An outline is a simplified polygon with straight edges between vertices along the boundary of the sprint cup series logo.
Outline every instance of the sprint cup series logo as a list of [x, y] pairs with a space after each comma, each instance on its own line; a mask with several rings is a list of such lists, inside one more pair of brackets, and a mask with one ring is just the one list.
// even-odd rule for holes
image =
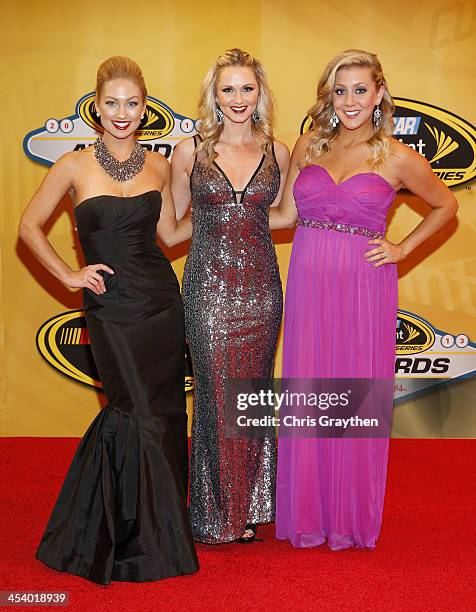
[[450, 187], [469, 182], [476, 176], [476, 129], [463, 119], [449, 112], [435, 106], [404, 98], [394, 98], [396, 108], [394, 115], [394, 136], [426, 157], [435, 173]]
[[[73, 310], [58, 315], [45, 322], [37, 332], [36, 342], [38, 350], [44, 359], [53, 367], [70, 378], [90, 386], [101, 388], [101, 384], [90, 346], [90, 341], [83, 310]], [[191, 366], [191, 361], [186, 353], [185, 358], [185, 391], [193, 390], [193, 376]]]
[[[95, 93], [89, 93], [82, 97], [76, 105], [76, 114], [62, 119], [50, 118], [46, 120], [44, 127], [29, 132], [24, 139], [23, 145], [25, 153], [30, 159], [50, 166], [62, 155], [70, 151], [82, 149], [93, 144], [98, 134], [103, 132], [100, 120], [95, 111], [93, 102]], [[169, 158], [175, 145], [184, 138], [196, 133], [196, 122], [192, 119], [175, 113], [162, 102], [148, 95], [145, 119], [136, 133], [139, 143], [149, 150], [162, 153], [165, 157]]]
[[397, 320], [396, 332], [395, 385], [395, 400], [408, 399], [412, 396], [425, 392], [438, 385], [473, 376], [476, 370], [476, 345], [470, 342], [468, 336], [463, 333], [454, 335], [438, 330], [427, 321], [415, 314], [399, 309]]
[[[429, 104], [403, 98], [394, 98], [395, 107], [394, 120], [394, 136], [399, 140], [423, 155], [429, 162], [435, 174], [449, 187], [454, 187], [468, 182], [474, 179], [476, 175], [476, 129], [466, 121], [450, 112]], [[311, 127], [311, 122], [308, 116], [303, 122], [301, 128], [301, 133], [306, 132]]]
[[432, 328], [422, 319], [409, 313], [403, 311], [399, 311], [399, 316], [397, 320], [396, 347], [396, 355], [403, 355], [420, 353], [432, 347], [435, 341], [435, 334]]
[[[164, 105], [154, 98], [148, 97], [144, 121], [141, 122], [141, 127], [136, 132], [138, 140], [145, 141], [160, 139], [167, 135], [173, 130], [175, 121], [172, 112]], [[77, 111], [85, 123], [98, 132], [103, 131], [100, 121], [95, 109], [94, 100], [94, 94], [88, 94], [79, 101]]]

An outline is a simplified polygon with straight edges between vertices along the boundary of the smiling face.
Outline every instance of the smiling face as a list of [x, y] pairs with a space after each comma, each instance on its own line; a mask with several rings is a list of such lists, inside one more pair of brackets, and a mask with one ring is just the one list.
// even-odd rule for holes
[[141, 119], [146, 107], [146, 102], [139, 87], [134, 81], [127, 79], [114, 79], [104, 83], [95, 100], [96, 107], [100, 114], [102, 126], [104, 130], [116, 138], [124, 139], [132, 135], [139, 126]]
[[385, 89], [382, 85], [378, 90], [370, 68], [360, 67], [345, 67], [340, 69], [336, 72], [335, 85], [333, 91], [332, 100], [334, 109], [341, 123], [346, 129], [353, 130], [357, 129], [366, 124], [372, 122], [372, 116], [375, 106], [379, 104], [383, 96]]
[[256, 108], [259, 96], [259, 86], [253, 69], [246, 66], [230, 66], [221, 69], [218, 76], [216, 90], [216, 102], [223, 112], [226, 118], [235, 123], [243, 123], [247, 121]]

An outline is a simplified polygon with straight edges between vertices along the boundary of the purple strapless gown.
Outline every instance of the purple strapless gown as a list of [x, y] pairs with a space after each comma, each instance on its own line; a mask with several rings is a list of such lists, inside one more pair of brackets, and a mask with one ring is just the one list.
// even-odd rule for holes
[[[387, 181], [376, 173], [359, 173], [337, 185], [324, 167], [312, 165], [303, 168], [294, 184], [294, 194], [300, 218], [294, 240], [288, 275], [285, 308], [283, 378], [356, 378], [393, 379], [397, 299], [397, 266], [389, 263], [376, 269], [364, 259], [364, 253], [374, 247], [367, 244], [372, 234], [385, 233], [387, 211], [396, 193]], [[388, 438], [321, 438], [283, 437], [279, 440], [278, 457], [276, 538], [290, 540], [294, 547], [312, 547], [327, 542], [332, 551], [353, 547], [375, 548], [381, 525], [387, 466]], [[388, 411], [391, 415], [392, 396], [387, 392]]]

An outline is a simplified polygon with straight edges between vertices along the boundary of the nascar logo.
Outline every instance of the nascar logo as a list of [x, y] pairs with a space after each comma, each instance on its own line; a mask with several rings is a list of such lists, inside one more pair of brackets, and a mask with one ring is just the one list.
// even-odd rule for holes
[[[44, 323], [37, 332], [36, 342], [38, 351], [48, 364], [63, 374], [74, 380], [90, 386], [98, 388], [102, 387], [97, 369], [91, 352], [89, 335], [83, 310], [73, 310], [55, 316]], [[191, 360], [186, 354], [185, 391], [191, 391], [194, 387]]]
[[436, 175], [450, 187], [464, 184], [474, 179], [476, 175], [476, 129], [465, 120], [450, 112], [429, 104], [403, 98], [394, 98], [395, 105], [394, 122], [394, 136], [399, 140], [420, 153], [427, 159]]
[[[141, 127], [136, 131], [137, 139], [140, 141], [154, 140], [161, 139], [168, 135], [174, 128], [175, 122], [173, 113], [162, 103], [152, 97], [148, 97], [145, 113], [145, 120], [141, 122]], [[94, 101], [95, 93], [85, 95], [78, 103], [77, 110], [79, 115], [87, 125], [97, 132], [104, 132], [99, 117], [96, 112]]]
[[431, 327], [422, 319], [409, 313], [403, 311], [399, 311], [399, 315], [397, 319], [396, 342], [396, 355], [420, 353], [433, 346], [435, 339], [435, 334]]

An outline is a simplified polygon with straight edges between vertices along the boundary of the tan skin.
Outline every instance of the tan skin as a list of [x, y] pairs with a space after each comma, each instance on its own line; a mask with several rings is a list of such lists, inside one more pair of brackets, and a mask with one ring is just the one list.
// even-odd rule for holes
[[[222, 68], [219, 73], [216, 91], [216, 100], [225, 115], [223, 131], [215, 148], [218, 155], [215, 161], [227, 176], [237, 192], [243, 190], [259, 164], [263, 154], [262, 143], [251, 131], [251, 116], [257, 105], [259, 94], [259, 86], [252, 68], [235, 66]], [[178, 220], [183, 217], [191, 203], [190, 182], [190, 175], [193, 167], [195, 146], [193, 138], [188, 138], [177, 144], [172, 159], [172, 189]], [[274, 206], [279, 202], [284, 185], [289, 165], [289, 151], [283, 143], [275, 141], [275, 151], [281, 175], [281, 187]]]
[[[113, 274], [114, 270], [101, 263], [85, 266], [78, 270], [72, 270], [53, 248], [43, 231], [44, 226], [65, 194], [69, 194], [75, 206], [94, 196], [105, 195], [128, 197], [156, 190], [162, 193], [162, 206], [157, 232], [161, 240], [169, 247], [191, 237], [191, 224], [188, 218], [177, 224], [170, 188], [170, 168], [166, 159], [160, 154], [147, 152], [143, 170], [131, 179], [122, 183], [115, 181], [104, 171], [95, 158], [93, 146], [84, 150], [68, 153], [62, 156], [50, 170], [29, 203], [22, 216], [19, 229], [20, 236], [34, 254], [52, 274], [67, 286], [73, 288], [86, 288], [99, 295], [105, 293], [106, 289], [101, 270]], [[110, 152], [120, 161], [128, 159], [135, 143], [134, 132], [138, 128], [146, 107], [146, 101], [138, 85], [130, 79], [115, 79], [105, 83], [94, 101], [104, 128], [103, 140]]]
[[[398, 141], [390, 139], [390, 152], [384, 164], [375, 172], [384, 178], [396, 191], [405, 188], [428, 203], [431, 210], [415, 229], [398, 244], [382, 239], [369, 240], [368, 244], [374, 246], [364, 254], [368, 263], [376, 267], [401, 261], [419, 245], [440, 229], [456, 213], [458, 206], [456, 199], [447, 187], [436, 176], [423, 156]], [[337, 70], [333, 96], [333, 107], [340, 121], [336, 138], [331, 142], [329, 152], [312, 161], [326, 169], [337, 185], [354, 175], [364, 172], [374, 172], [369, 164], [370, 151], [367, 142], [373, 133], [372, 115], [374, 108], [382, 99], [384, 88], [377, 89], [370, 69], [349, 67]], [[312, 132], [299, 137], [293, 150], [288, 178], [279, 207], [270, 213], [270, 228], [275, 229], [294, 226], [298, 216], [292, 190], [299, 173]]]

